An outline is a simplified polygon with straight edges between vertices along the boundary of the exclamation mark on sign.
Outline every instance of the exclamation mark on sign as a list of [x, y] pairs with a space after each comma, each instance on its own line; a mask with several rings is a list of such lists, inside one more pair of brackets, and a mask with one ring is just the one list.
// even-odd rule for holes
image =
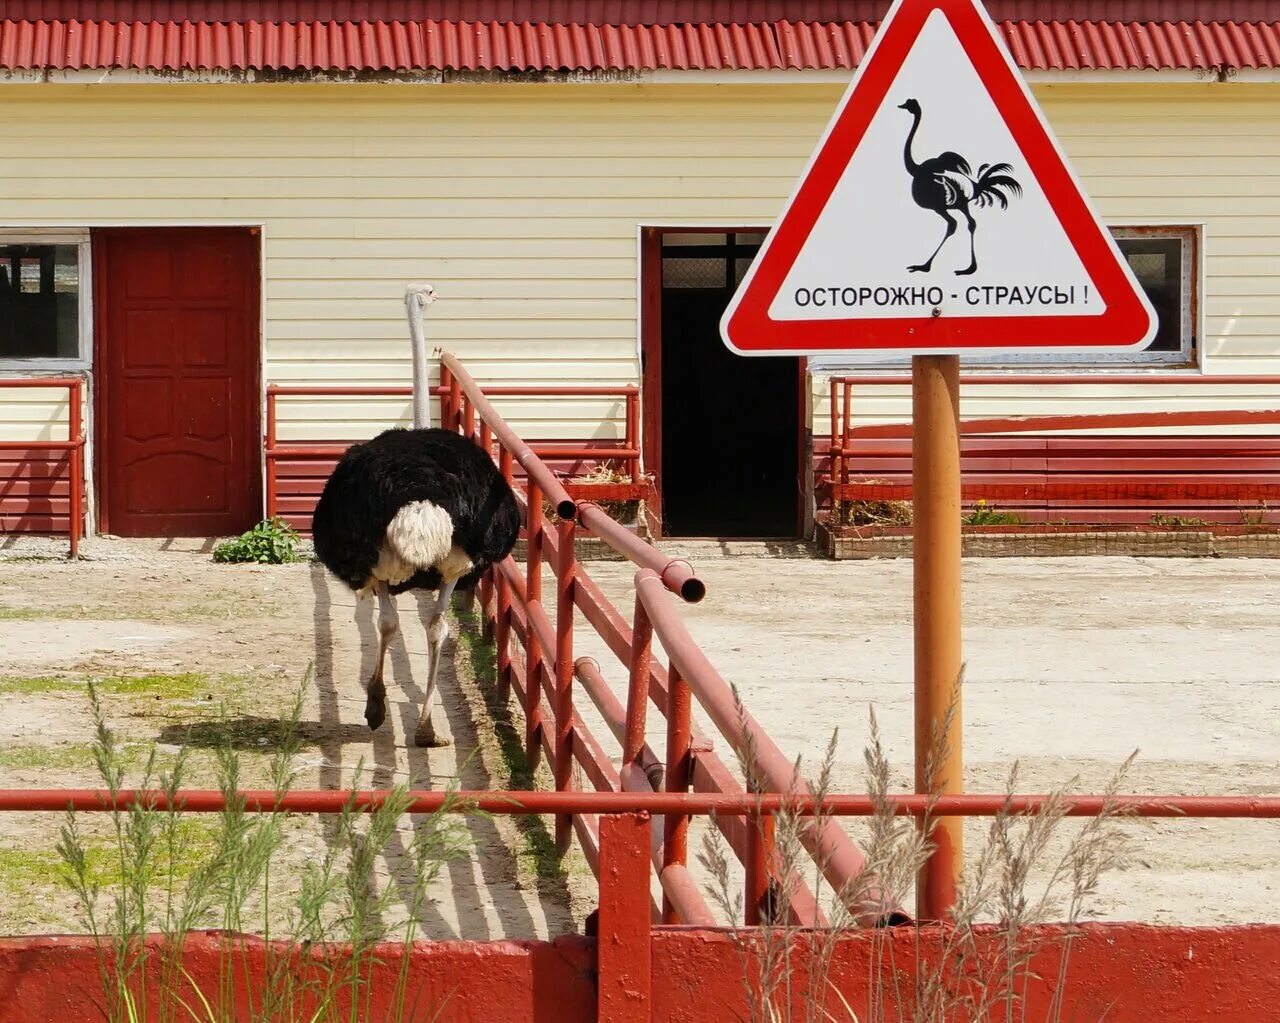
[[1089, 288], [1088, 284], [1083, 286], [1084, 296], [1084, 301], [1086, 305], [1089, 303]]

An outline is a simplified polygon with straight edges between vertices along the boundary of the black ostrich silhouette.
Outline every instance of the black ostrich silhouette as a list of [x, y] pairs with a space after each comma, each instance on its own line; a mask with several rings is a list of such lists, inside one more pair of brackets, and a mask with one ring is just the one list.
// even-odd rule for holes
[[981, 208], [998, 203], [1001, 209], [1007, 209], [1010, 197], [1022, 195], [1021, 185], [1007, 173], [1013, 169], [1008, 163], [982, 164], [974, 177], [967, 159], [953, 152], [945, 152], [935, 158], [918, 163], [912, 158], [912, 144], [922, 118], [921, 106], [916, 99], [909, 99], [899, 106], [913, 115], [913, 123], [906, 140], [904, 154], [906, 168], [912, 177], [912, 199], [922, 208], [934, 211], [948, 223], [943, 238], [926, 262], [906, 268], [911, 272], [928, 272], [938, 253], [958, 227], [953, 211], [964, 217], [970, 233], [971, 261], [967, 268], [955, 271], [957, 275], [970, 275], [977, 271], [975, 244], [976, 223], [970, 211], [971, 205]]

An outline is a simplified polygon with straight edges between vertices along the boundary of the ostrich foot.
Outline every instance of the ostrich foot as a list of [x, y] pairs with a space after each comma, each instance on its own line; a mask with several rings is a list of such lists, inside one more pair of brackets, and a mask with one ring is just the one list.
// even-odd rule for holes
[[367, 690], [367, 696], [365, 712], [365, 718], [370, 730], [377, 730], [384, 722], [387, 714], [386, 691], [384, 684], [380, 681], [371, 680]]
[[907, 268], [908, 272], [929, 272], [931, 269], [931, 261], [928, 263], [909, 266]]
[[452, 745], [453, 739], [446, 724], [442, 723], [441, 727], [437, 729], [434, 724], [430, 710], [420, 718], [414, 737], [415, 746], [422, 748], [443, 748]]
[[955, 276], [968, 276], [974, 274], [977, 269], [976, 263], [972, 263], [968, 268], [955, 271]]

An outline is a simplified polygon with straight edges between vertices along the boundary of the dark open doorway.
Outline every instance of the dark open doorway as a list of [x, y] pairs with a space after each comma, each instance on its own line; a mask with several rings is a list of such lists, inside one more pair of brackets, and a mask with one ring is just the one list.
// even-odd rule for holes
[[798, 357], [745, 358], [728, 351], [719, 335], [719, 320], [763, 239], [763, 233], [742, 231], [650, 230], [645, 237], [645, 347], [646, 458], [657, 477], [662, 506], [660, 527], [663, 535], [735, 538], [793, 538], [801, 535], [801, 399], [803, 368]]

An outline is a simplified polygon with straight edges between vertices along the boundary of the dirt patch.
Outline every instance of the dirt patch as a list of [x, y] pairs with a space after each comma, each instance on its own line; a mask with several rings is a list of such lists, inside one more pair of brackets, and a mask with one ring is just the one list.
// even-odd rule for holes
[[[214, 785], [217, 747], [228, 744], [240, 753], [246, 786], [266, 784], [280, 721], [305, 678], [295, 785], [301, 788], [345, 788], [362, 772], [363, 784], [381, 786], [414, 778], [421, 788], [506, 786], [512, 772], [492, 723], [483, 664], [474, 664], [475, 638], [450, 639], [441, 671], [439, 706], [456, 741], [450, 748], [422, 751], [410, 745], [425, 675], [426, 638], [422, 612], [412, 594], [399, 597], [403, 630], [388, 655], [390, 710], [384, 729], [372, 734], [363, 723], [363, 682], [371, 670], [376, 644], [375, 608], [334, 583], [314, 562], [286, 566], [214, 565], [206, 545], [95, 540], [85, 544], [86, 561], [71, 563], [29, 555], [0, 562], [0, 693], [7, 705], [0, 722], [0, 787], [88, 786], [97, 784], [86, 682], [98, 678], [107, 715], [134, 769], [140, 769], [153, 742], [162, 768], [185, 745], [191, 750], [189, 785]], [[446, 867], [421, 915], [422, 935], [429, 938], [526, 938], [578, 930], [595, 890], [583, 863], [548, 863], [535, 838], [509, 819], [474, 817], [467, 820], [473, 854]], [[61, 814], [6, 818], [0, 839], [0, 934], [80, 930], [55, 851]], [[334, 833], [324, 820], [306, 815], [289, 819], [290, 841], [278, 874], [322, 853]], [[403, 874], [406, 839], [393, 841], [378, 874], [389, 885]], [[101, 856], [109, 843], [105, 818], [84, 819], [90, 846]], [[197, 838], [214, 825], [210, 818], [192, 818]]]

